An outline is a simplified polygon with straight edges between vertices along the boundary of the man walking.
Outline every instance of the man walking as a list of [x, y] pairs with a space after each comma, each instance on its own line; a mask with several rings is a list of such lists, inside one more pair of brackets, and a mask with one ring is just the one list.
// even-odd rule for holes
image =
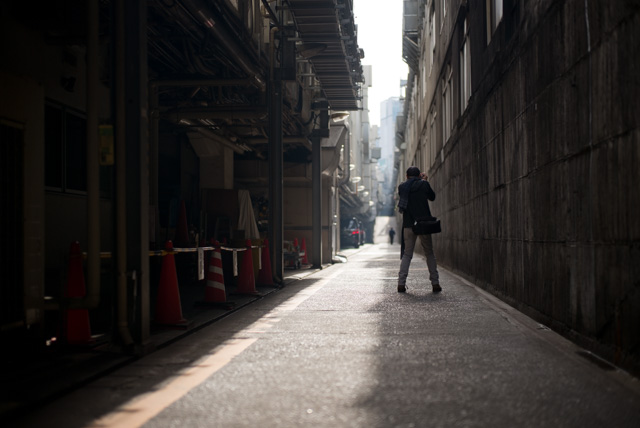
[[419, 236], [422, 247], [426, 256], [426, 260], [430, 275], [433, 293], [442, 291], [439, 282], [436, 259], [433, 249], [432, 238], [430, 234], [424, 235], [414, 235], [412, 228], [416, 218], [432, 217], [429, 206], [428, 201], [434, 201], [436, 196], [427, 179], [426, 174], [421, 174], [419, 168], [412, 166], [406, 170], [406, 181], [399, 185], [398, 190], [400, 199], [398, 205], [399, 210], [403, 215], [401, 242], [401, 263], [398, 280], [398, 292], [405, 292], [409, 268], [413, 255], [416, 241]]
[[393, 227], [391, 227], [388, 233], [389, 235], [390, 240], [390, 244], [393, 245], [394, 239], [394, 237], [396, 233]]

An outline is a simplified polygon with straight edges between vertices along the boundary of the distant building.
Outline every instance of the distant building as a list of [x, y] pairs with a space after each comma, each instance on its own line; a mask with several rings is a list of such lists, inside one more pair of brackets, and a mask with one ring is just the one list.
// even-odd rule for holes
[[381, 102], [380, 111], [380, 124], [378, 145], [381, 149], [381, 156], [379, 162], [379, 169], [381, 178], [383, 199], [381, 199], [381, 207], [379, 215], [393, 215], [393, 194], [395, 190], [395, 183], [394, 158], [396, 147], [396, 138], [395, 133], [397, 116], [402, 112], [403, 105], [401, 97], [392, 97]]
[[[342, 166], [343, 170], [339, 179], [341, 183], [339, 195], [340, 199], [339, 209], [340, 225], [342, 231], [347, 227], [353, 218], [360, 222], [363, 238], [361, 243], [373, 243], [373, 230], [378, 204], [378, 192], [377, 153], [375, 149], [376, 129], [373, 133], [369, 118], [368, 95], [368, 88], [372, 86], [372, 66], [364, 65], [363, 70], [365, 83], [361, 86], [362, 99], [360, 103], [360, 110], [351, 112], [348, 119], [349, 124], [350, 136], [344, 147]], [[347, 246], [347, 240], [341, 240], [341, 247]]]

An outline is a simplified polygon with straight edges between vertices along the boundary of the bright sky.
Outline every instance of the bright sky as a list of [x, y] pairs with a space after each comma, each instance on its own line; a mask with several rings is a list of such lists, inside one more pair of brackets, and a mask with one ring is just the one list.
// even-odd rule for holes
[[355, 21], [358, 27], [358, 44], [360, 48], [364, 49], [365, 57], [362, 61], [362, 65], [372, 65], [373, 85], [369, 90], [370, 123], [380, 125], [380, 103], [388, 98], [400, 96], [400, 80], [407, 80], [408, 69], [402, 58], [402, 24], [403, 0], [387, 0], [383, 2], [368, 0], [353, 0]]

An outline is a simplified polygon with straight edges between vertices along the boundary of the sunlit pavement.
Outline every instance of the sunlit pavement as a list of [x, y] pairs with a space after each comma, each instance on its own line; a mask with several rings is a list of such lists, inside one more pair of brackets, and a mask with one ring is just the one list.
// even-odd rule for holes
[[249, 306], [177, 342], [131, 364], [33, 413], [28, 420], [15, 421], [19, 426], [274, 427], [514, 427], [640, 427], [640, 398], [637, 381], [620, 371], [603, 369], [581, 356], [579, 348], [453, 274], [441, 268], [442, 294], [433, 294], [426, 280], [428, 273], [424, 261], [414, 256], [405, 295], [395, 291], [400, 247], [385, 242], [349, 250], [348, 261], [308, 274]]

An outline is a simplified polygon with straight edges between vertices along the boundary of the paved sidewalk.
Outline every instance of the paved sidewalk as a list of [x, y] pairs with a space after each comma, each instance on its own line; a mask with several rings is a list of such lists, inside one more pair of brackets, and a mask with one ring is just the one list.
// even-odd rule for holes
[[100, 418], [100, 426], [127, 426], [131, 417], [146, 427], [191, 426], [333, 427], [634, 427], [640, 426], [640, 396], [637, 379], [617, 370], [606, 370], [583, 356], [585, 351], [445, 269], [441, 269], [442, 294], [433, 294], [426, 280], [427, 268], [417, 256], [409, 275], [407, 294], [397, 293], [398, 245], [366, 246], [350, 254], [348, 263], [334, 265], [301, 279], [234, 314], [177, 342], [37, 411], [20, 426], [42, 426], [43, 420], [55, 426], [85, 426]]
[[[108, 337], [98, 337], [95, 344], [87, 346], [69, 347], [55, 346], [48, 352], [44, 351], [34, 352], [26, 356], [5, 352], [2, 356], [3, 369], [0, 373], [0, 382], [2, 389], [0, 396], [0, 421], [5, 417], [26, 412], [35, 406], [41, 405], [137, 360], [137, 356], [122, 353], [120, 349], [111, 345]], [[165, 347], [253, 303], [278, 290], [276, 286], [269, 287], [257, 286], [258, 296], [242, 295], [234, 294], [235, 288], [227, 285], [227, 301], [235, 303], [231, 308], [198, 305], [204, 294], [204, 284], [200, 283], [179, 284], [183, 317], [189, 322], [188, 328], [152, 327], [150, 340], [153, 350]], [[284, 270], [284, 278], [285, 286], [316, 272], [308, 265], [298, 270]]]

